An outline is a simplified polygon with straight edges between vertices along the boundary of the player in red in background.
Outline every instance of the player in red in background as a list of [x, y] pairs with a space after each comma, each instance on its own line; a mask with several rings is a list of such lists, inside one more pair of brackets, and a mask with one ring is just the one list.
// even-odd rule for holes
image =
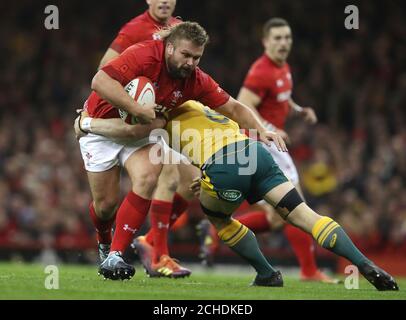
[[[287, 61], [292, 45], [292, 36], [290, 26], [286, 20], [279, 18], [272, 18], [266, 22], [263, 28], [263, 43], [265, 50], [264, 54], [253, 63], [246, 77], [242, 88], [239, 93], [238, 100], [251, 108], [269, 129], [276, 131], [288, 141], [288, 136], [284, 129], [287, 117], [292, 112], [301, 116], [307, 123], [314, 124], [318, 121], [313, 109], [308, 107], [304, 108], [297, 105], [291, 98], [293, 83], [289, 65]], [[263, 201], [253, 206], [257, 210], [235, 218], [256, 233], [266, 232], [283, 225], [285, 235], [292, 246], [301, 266], [301, 279], [334, 283], [339, 281], [330, 278], [317, 268], [314, 252], [313, 238], [308, 234], [290, 224], [285, 224], [273, 208]], [[201, 255], [205, 263], [212, 264], [213, 255], [219, 246], [215, 230], [205, 221], [200, 226], [202, 249]], [[288, 153], [280, 153], [272, 146], [268, 146], [275, 161], [300, 192], [299, 177], [292, 159]]]
[[121, 28], [116, 37], [112, 42], [103, 57], [100, 63], [100, 68], [117, 56], [130, 46], [143, 41], [148, 40], [159, 39], [159, 31], [164, 28], [181, 22], [182, 21], [172, 16], [176, 5], [176, 0], [146, 0], [149, 7], [144, 13], [132, 19]]
[[[175, 191], [180, 181], [177, 165], [165, 164], [162, 169], [150, 208], [151, 228], [147, 235], [138, 237], [134, 242], [133, 246], [136, 250], [141, 260], [149, 275], [154, 276], [166, 275], [159, 272], [163, 264], [171, 270], [170, 277], [181, 277], [190, 275], [191, 271], [173, 260], [169, 255], [167, 239], [168, 229], [186, 209], [190, 200]], [[116, 57], [129, 47], [137, 43], [160, 38], [159, 31], [173, 25], [180, 23], [180, 20], [172, 16], [176, 5], [176, 0], [146, 0], [149, 8], [142, 14], [134, 18], [124, 25], [105, 53], [100, 63], [99, 69]], [[110, 250], [111, 242], [111, 232], [98, 232], [99, 255], [102, 262], [106, 259]], [[96, 227], [100, 224], [98, 217], [98, 212], [92, 215], [96, 230], [100, 230]], [[107, 218], [109, 222], [115, 216], [115, 212], [110, 212]]]

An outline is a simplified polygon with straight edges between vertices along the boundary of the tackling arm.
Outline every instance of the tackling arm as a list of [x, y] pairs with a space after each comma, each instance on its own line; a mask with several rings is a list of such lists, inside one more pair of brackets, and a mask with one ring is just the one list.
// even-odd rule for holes
[[242, 87], [237, 98], [238, 101], [247, 106], [248, 106], [267, 127], [269, 129], [273, 131], [276, 131], [276, 127], [274, 125], [262, 118], [257, 109], [258, 106], [262, 101], [261, 97], [256, 94], [250, 90], [244, 87]]
[[244, 87], [242, 87], [238, 95], [237, 100], [241, 102], [243, 104], [247, 106], [261, 119], [261, 117], [257, 109], [258, 106], [261, 102], [261, 98], [250, 90]]
[[165, 119], [161, 118], [154, 119], [151, 124], [140, 125], [142, 124], [131, 125], [126, 123], [120, 119], [110, 119], [92, 118], [88, 117], [86, 112], [82, 112], [82, 114], [75, 119], [74, 129], [76, 136], [78, 139], [88, 133], [92, 133], [105, 136], [109, 138], [118, 139], [131, 139], [138, 140], [148, 136], [153, 129], [162, 128], [164, 127], [166, 123]]
[[215, 109], [221, 113], [233, 120], [237, 122], [242, 128], [247, 129], [256, 129], [260, 133], [267, 131], [257, 114], [255, 114], [247, 105], [243, 104], [231, 97], [230, 97], [228, 101], [223, 105]]
[[282, 137], [278, 133], [267, 130], [259, 118], [250, 108], [231, 97], [230, 97], [228, 101], [223, 105], [215, 109], [224, 115], [237, 122], [242, 128], [249, 129], [255, 129], [258, 131], [260, 139], [264, 142], [268, 144], [273, 141], [278, 149], [278, 150], [283, 151], [287, 151], [286, 145]]

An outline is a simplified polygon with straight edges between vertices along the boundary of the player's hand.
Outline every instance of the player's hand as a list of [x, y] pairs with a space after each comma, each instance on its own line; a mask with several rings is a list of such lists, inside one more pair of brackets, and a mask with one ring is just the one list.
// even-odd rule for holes
[[318, 120], [315, 111], [314, 112], [313, 108], [307, 107], [303, 107], [303, 109], [300, 114], [304, 119], [307, 123], [313, 124], [317, 123]]
[[285, 142], [285, 143], [290, 144], [290, 139], [288, 133], [281, 129], [277, 129], [274, 131], [280, 135]]
[[79, 121], [83, 120], [84, 118], [88, 116], [88, 114], [87, 112], [82, 110], [83, 109], [77, 109], [76, 111], [79, 115], [75, 118], [74, 123], [74, 130], [76, 139], [78, 140], [82, 137], [86, 135], [86, 133], [81, 130], [80, 129], [80, 125]]
[[288, 150], [285, 142], [281, 135], [276, 132], [272, 131], [262, 131], [259, 136], [260, 140], [269, 145], [273, 142], [279, 151], [283, 152], [287, 152]]
[[167, 122], [164, 118], [160, 117], [157, 118], [151, 121], [151, 123], [147, 124], [142, 124], [128, 125], [129, 134], [126, 138], [141, 139], [149, 135], [150, 132], [155, 129], [159, 129], [164, 128]]
[[189, 188], [193, 193], [195, 196], [195, 197], [199, 198], [200, 194], [201, 186], [201, 177], [196, 177], [191, 184]]
[[155, 109], [156, 105], [155, 103], [153, 104], [146, 104], [138, 107], [135, 115], [140, 124], [148, 124], [152, 122], [152, 120], [156, 118]]

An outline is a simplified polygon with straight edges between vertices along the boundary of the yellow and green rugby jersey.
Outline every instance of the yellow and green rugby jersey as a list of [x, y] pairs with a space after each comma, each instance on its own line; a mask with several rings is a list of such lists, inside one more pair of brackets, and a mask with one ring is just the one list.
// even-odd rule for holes
[[167, 113], [168, 122], [166, 128], [169, 135], [169, 144], [175, 150], [180, 152], [190, 159], [195, 166], [201, 167], [212, 155], [225, 146], [232, 143], [248, 139], [248, 137], [240, 132], [238, 124], [232, 120], [202, 104], [193, 100], [189, 100], [178, 107], [171, 110]]

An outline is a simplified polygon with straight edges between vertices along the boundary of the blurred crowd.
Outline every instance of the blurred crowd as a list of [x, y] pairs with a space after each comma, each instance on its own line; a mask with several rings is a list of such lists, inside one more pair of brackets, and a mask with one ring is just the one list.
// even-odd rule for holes
[[[300, 170], [302, 185], [310, 205], [324, 214], [334, 216], [364, 250], [386, 251], [406, 255], [406, 58], [406, 22], [401, 15], [405, 5], [400, 2], [358, 1], [360, 30], [347, 30], [344, 26], [344, 3], [328, 0], [303, 1], [259, 0], [253, 3], [244, 1], [194, 1], [178, 0], [176, 14], [187, 20], [197, 20], [208, 30], [211, 40], [200, 65], [229, 92], [236, 97], [249, 66], [262, 52], [260, 37], [263, 22], [273, 16], [285, 17], [291, 24], [294, 40], [290, 61], [295, 85], [293, 97], [298, 104], [315, 108], [320, 123], [311, 127], [294, 118], [287, 124], [291, 140], [290, 150]], [[94, 248], [95, 238], [88, 214], [90, 194], [77, 143], [71, 130], [76, 108], [81, 107], [89, 92], [90, 82], [96, 70], [101, 57], [122, 24], [146, 9], [144, 1], [120, 1], [98, 3], [94, 1], [73, 1], [55, 2], [59, 9], [59, 30], [45, 30], [44, 23], [46, 1], [1, 2], [2, 24], [0, 31], [0, 66], [2, 73], [0, 80], [0, 248]], [[178, 237], [183, 240], [193, 234], [193, 218]], [[123, 179], [123, 192], [129, 188], [128, 178]]]

